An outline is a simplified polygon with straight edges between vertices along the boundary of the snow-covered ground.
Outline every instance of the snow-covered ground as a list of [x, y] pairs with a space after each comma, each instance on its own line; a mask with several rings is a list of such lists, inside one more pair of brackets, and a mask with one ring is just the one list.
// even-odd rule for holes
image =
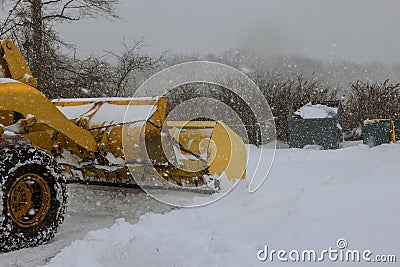
[[123, 217], [130, 223], [137, 223], [140, 216], [148, 212], [152, 212], [162, 214], [172, 209], [171, 207], [160, 203], [136, 189], [129, 189], [110, 187], [78, 185], [68, 185], [69, 196], [67, 216], [64, 222], [61, 226], [55, 238], [48, 244], [33, 248], [24, 249], [4, 254], [0, 254], [0, 266], [19, 266], [23, 267], [38, 266], [45, 264], [65, 247], [70, 245], [74, 241], [84, 238], [88, 232], [98, 229], [109, 227], [115, 223], [116, 218]]
[[[397, 263], [368, 263], [368, 267], [381, 265], [398, 266], [400, 259], [399, 231], [400, 185], [400, 145], [392, 144], [371, 148], [353, 143], [352, 146], [332, 151], [290, 149], [278, 149], [273, 166], [267, 180], [257, 192], [249, 195], [246, 181], [242, 182], [226, 197], [208, 206], [193, 208], [173, 209], [139, 194], [120, 189], [88, 188], [76, 185], [72, 188], [69, 215], [55, 240], [44, 246], [0, 255], [0, 265], [33, 266], [46, 264], [50, 266], [280, 266], [333, 266], [364, 266], [365, 261], [346, 263], [339, 259], [334, 262], [326, 253], [323, 262], [295, 262], [286, 255], [287, 262], [280, 262], [275, 253], [272, 260], [260, 261], [257, 256], [265, 256], [262, 249], [292, 251], [315, 250], [318, 258], [323, 250], [331, 248], [345, 253], [349, 250], [358, 250], [362, 253], [367, 249], [373, 253], [367, 256], [372, 259], [379, 254], [397, 256]], [[342, 249], [337, 248], [338, 239], [346, 239], [348, 246]], [[255, 160], [251, 160], [248, 169], [250, 176], [254, 169]]]

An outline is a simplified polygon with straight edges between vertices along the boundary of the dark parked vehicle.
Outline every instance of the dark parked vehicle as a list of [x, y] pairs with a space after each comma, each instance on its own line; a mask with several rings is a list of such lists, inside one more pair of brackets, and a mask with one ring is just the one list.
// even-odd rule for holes
[[312, 103], [312, 102], [304, 104], [296, 103], [292, 105], [291, 117], [288, 122], [288, 143], [290, 148], [303, 148], [310, 145], [316, 145], [320, 146], [324, 149], [338, 149], [343, 141], [343, 135], [342, 128], [340, 125], [340, 118], [342, 111], [340, 101], [326, 101], [324, 102]]

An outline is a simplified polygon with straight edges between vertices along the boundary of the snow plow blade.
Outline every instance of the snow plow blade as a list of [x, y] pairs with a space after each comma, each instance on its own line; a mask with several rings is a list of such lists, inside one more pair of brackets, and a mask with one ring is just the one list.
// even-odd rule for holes
[[[188, 122], [182, 121], [171, 121], [167, 123], [171, 136], [175, 138], [183, 148], [180, 152], [187, 156], [194, 154], [199, 156], [207, 162], [207, 167], [208, 171], [211, 176], [215, 175], [220, 176], [224, 173], [229, 180], [233, 181], [237, 179], [244, 179], [246, 174], [246, 152], [244, 144], [240, 137], [222, 121], [192, 121]], [[187, 161], [191, 159], [183, 159]]]

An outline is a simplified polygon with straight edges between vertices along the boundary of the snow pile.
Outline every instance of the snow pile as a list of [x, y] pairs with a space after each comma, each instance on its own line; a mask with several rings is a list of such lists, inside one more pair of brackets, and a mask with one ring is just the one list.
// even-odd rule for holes
[[366, 119], [365, 121], [364, 119], [363, 125], [369, 125], [377, 123], [377, 121], [368, 119]]
[[319, 145], [307, 145], [303, 147], [303, 149], [314, 150], [323, 150], [324, 148], [323, 146]]
[[314, 104], [314, 105], [310, 102], [305, 105], [295, 112], [295, 115], [299, 115], [301, 118], [305, 119], [326, 118], [331, 118], [336, 117], [336, 116], [338, 112], [338, 108], [336, 107], [330, 107], [326, 105], [318, 104]]
[[[199, 208], [181, 209], [162, 215], [149, 213], [142, 216], [137, 224], [132, 225], [119, 218], [112, 227], [91, 232], [82, 241], [76, 241], [64, 249], [49, 262], [48, 266], [267, 266], [311, 266], [310, 262], [280, 262], [275, 258], [274, 262], [260, 262], [257, 258], [257, 252], [267, 245], [270, 250], [320, 250], [337, 247], [336, 242], [340, 237], [347, 240], [349, 249], [370, 250], [376, 254], [398, 254], [398, 223], [400, 219], [399, 209], [400, 171], [400, 145], [390, 144], [373, 148], [362, 145], [336, 150], [312, 150], [290, 149], [278, 150], [271, 172], [265, 184], [254, 194], [248, 194], [246, 181], [239, 183], [238, 187], [224, 198], [211, 205]], [[341, 261], [331, 262], [326, 259], [322, 266], [349, 266]], [[251, 176], [255, 169], [257, 159], [252, 159], [247, 173]], [[351, 263], [350, 266], [360, 266], [360, 263]]]

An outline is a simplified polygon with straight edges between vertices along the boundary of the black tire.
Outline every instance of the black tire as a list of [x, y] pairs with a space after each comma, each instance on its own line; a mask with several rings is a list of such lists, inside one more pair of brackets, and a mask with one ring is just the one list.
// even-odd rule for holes
[[67, 193], [65, 179], [61, 170], [54, 158], [42, 151], [31, 147], [0, 148], [0, 252], [5, 252], [38, 245], [50, 241], [54, 236], [58, 229], [59, 225], [63, 222], [66, 209]]

